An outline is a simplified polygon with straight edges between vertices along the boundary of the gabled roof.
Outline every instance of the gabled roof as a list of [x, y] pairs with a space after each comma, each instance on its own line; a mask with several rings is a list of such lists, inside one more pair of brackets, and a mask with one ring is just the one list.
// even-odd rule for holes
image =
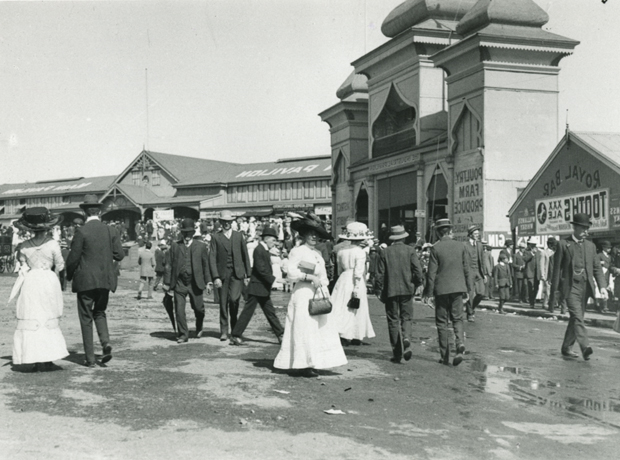
[[568, 131], [562, 139], [519, 196], [510, 209], [508, 214], [512, 215], [525, 198], [529, 192], [534, 186], [551, 163], [557, 156], [568, 142], [573, 142], [611, 168], [615, 170], [620, 174], [620, 133], [582, 132], [576, 132]]
[[32, 196], [30, 197], [57, 195], [83, 194], [92, 193], [100, 193], [106, 191], [114, 181], [117, 176], [97, 176], [99, 177], [77, 178], [54, 181], [45, 181], [34, 183], [0, 184], [0, 199], [9, 199], [14, 196], [22, 198]]
[[219, 183], [224, 182], [230, 170], [237, 166], [238, 164], [203, 158], [192, 157], [168, 154], [148, 151], [147, 154], [154, 160], [165, 170], [171, 174], [181, 183], [198, 181], [204, 183]]

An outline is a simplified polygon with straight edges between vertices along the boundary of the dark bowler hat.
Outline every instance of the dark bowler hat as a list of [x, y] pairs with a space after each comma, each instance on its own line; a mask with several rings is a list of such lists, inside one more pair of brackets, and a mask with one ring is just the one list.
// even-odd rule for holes
[[42, 230], [51, 228], [62, 221], [62, 216], [53, 216], [46, 207], [33, 207], [25, 210], [17, 223], [31, 230]]
[[556, 241], [555, 237], [552, 236], [548, 238], [547, 241], [548, 246], [555, 246], [557, 242], [557, 239]]
[[278, 235], [276, 229], [272, 227], [266, 227], [264, 228], [263, 228], [261, 236], [263, 238], [267, 236], [272, 236], [276, 238], [278, 237]]
[[588, 215], [584, 213], [578, 213], [574, 214], [573, 219], [570, 223], [576, 225], [578, 225], [586, 227], [590, 227], [592, 224]]
[[403, 239], [409, 236], [409, 233], [407, 233], [402, 225], [399, 225], [391, 227], [391, 234], [389, 237], [390, 240], [398, 240]]
[[435, 228], [438, 229], [444, 227], [452, 227], [452, 225], [449, 219], [445, 218], [443, 219], [438, 219], [435, 223]]
[[513, 244], [513, 240], [511, 239], [506, 239], [505, 242], [505, 246], [512, 246]]
[[612, 246], [609, 240], [604, 240], [600, 242], [600, 247], [603, 249], [610, 249]]
[[195, 232], [195, 223], [193, 219], [189, 218], [184, 218], [181, 223], [181, 227], [179, 229], [180, 232]]
[[474, 224], [468, 227], [468, 235], [470, 235], [477, 230], [480, 230], [480, 228], [479, 226]]
[[100, 203], [96, 195], [92, 194], [89, 194], [84, 196], [84, 202], [79, 205], [82, 209], [93, 207], [99, 207], [103, 206], [103, 203]]

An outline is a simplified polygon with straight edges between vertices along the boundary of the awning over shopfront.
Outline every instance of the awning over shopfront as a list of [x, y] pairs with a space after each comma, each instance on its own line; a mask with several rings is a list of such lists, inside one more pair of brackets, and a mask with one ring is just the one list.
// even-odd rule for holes
[[585, 213], [589, 215], [593, 223], [589, 233], [596, 238], [612, 238], [617, 235], [620, 240], [620, 133], [585, 133], [569, 131], [549, 157], [513, 205], [509, 212], [511, 227], [519, 237], [529, 236], [566, 235], [572, 232], [571, 221], [575, 213]]

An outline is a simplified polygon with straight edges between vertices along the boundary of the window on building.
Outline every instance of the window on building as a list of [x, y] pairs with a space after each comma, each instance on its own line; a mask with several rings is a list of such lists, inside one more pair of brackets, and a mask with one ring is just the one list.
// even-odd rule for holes
[[293, 188], [292, 199], [295, 200], [299, 200], [303, 199], [303, 183], [301, 182], [294, 182], [293, 184]]
[[238, 197], [238, 202], [247, 202], [248, 200], [248, 187], [246, 186], [239, 186], [238, 188], [238, 192], [237, 199]]
[[152, 173], [152, 185], [155, 186], [159, 186], [161, 185], [160, 172], [159, 170], [153, 170]]
[[141, 177], [140, 171], [132, 171], [132, 184], [135, 185], [140, 185]]
[[261, 184], [260, 187], [260, 201], [268, 201], [269, 199], [269, 189], [268, 184]]
[[315, 194], [315, 187], [316, 181], [308, 181], [304, 183], [304, 199], [313, 199]]
[[233, 203], [233, 192], [232, 187], [231, 187], [227, 189], [227, 202], [229, 203]]
[[272, 201], [278, 201], [280, 198], [280, 184], [269, 184], [269, 200]]
[[292, 184], [290, 183], [284, 183], [282, 184], [281, 185], [281, 200], [291, 200], [292, 192]]
[[24, 198], [20, 198], [19, 201], [19, 205], [26, 205], [26, 199]]
[[412, 149], [416, 144], [416, 133], [414, 127], [416, 116], [415, 109], [407, 104], [400, 96], [392, 86], [384, 106], [380, 114], [377, 118], [372, 127], [372, 135], [374, 139], [372, 150], [372, 154], [375, 158], [395, 152], [407, 149]]
[[248, 197], [248, 201], [251, 202], [256, 202], [258, 199], [258, 185], [250, 185], [249, 188]]

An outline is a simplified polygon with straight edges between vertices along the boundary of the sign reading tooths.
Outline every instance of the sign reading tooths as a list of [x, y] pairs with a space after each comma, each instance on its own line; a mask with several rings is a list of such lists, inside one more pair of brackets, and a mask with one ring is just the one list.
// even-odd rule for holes
[[565, 234], [573, 232], [570, 223], [575, 213], [584, 213], [590, 216], [592, 223], [591, 231], [598, 231], [608, 230], [610, 225], [609, 210], [609, 189], [600, 189], [596, 191], [590, 191], [577, 194], [555, 197], [551, 197], [540, 200], [536, 200], [536, 234]]

